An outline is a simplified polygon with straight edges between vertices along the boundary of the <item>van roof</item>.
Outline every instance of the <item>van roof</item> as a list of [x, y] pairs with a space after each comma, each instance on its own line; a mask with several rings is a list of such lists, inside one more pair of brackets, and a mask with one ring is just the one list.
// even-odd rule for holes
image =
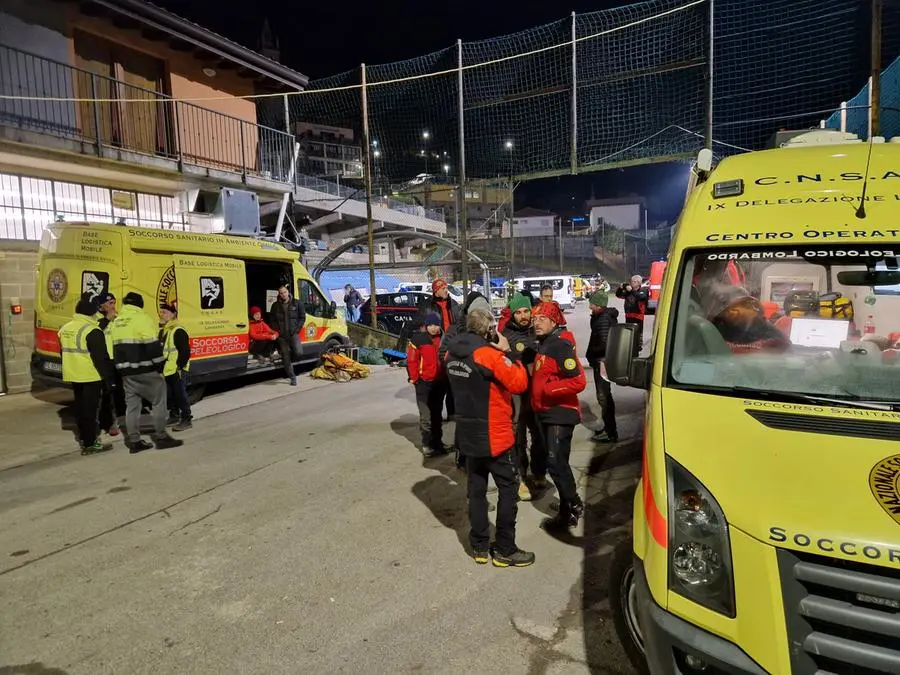
[[[279, 244], [261, 239], [220, 234], [208, 234], [86, 222], [53, 223], [45, 229], [48, 235], [64, 241], [76, 235], [82, 235], [86, 232], [106, 232], [119, 234], [125, 233], [125, 244], [134, 251], [144, 251], [158, 253], [182, 253], [189, 252], [199, 255], [224, 256], [242, 259], [264, 259], [290, 261], [298, 259], [298, 253], [289, 250]], [[42, 238], [42, 248], [46, 248], [44, 238]]]
[[[706, 246], [730, 242], [741, 245], [815, 243], [840, 238], [846, 244], [885, 242], [884, 235], [877, 232], [896, 228], [897, 217], [900, 213], [900, 143], [860, 143], [788, 147], [736, 155], [724, 159], [692, 193], [676, 228], [676, 246]], [[861, 200], [865, 175], [869, 178], [866, 192], [866, 219], [856, 218], [856, 212]]]

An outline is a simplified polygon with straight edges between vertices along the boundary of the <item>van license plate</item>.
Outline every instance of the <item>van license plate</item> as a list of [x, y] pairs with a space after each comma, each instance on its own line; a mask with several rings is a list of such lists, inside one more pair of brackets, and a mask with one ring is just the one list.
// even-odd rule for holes
[[60, 373], [60, 375], [62, 371], [62, 367], [61, 363], [51, 362], [44, 362], [43, 365], [43, 369], [45, 372]]

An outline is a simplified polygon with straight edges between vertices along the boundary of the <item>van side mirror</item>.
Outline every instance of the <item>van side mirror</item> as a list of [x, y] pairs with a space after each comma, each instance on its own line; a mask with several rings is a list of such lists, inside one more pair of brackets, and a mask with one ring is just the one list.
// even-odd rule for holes
[[607, 342], [607, 346], [605, 363], [607, 375], [611, 381], [619, 386], [626, 386], [644, 389], [649, 389], [651, 372], [650, 359], [635, 358], [639, 350], [640, 338], [638, 331], [641, 326], [634, 324], [621, 324], [611, 327]]
[[331, 301], [330, 305], [330, 309], [329, 318], [333, 319], [337, 318], [337, 308], [336, 301]]

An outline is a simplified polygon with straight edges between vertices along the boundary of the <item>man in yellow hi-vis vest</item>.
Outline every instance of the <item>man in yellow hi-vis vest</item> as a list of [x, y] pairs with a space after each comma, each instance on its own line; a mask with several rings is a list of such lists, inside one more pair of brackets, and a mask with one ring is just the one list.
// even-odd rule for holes
[[166, 430], [167, 401], [165, 382], [162, 375], [165, 359], [158, 337], [158, 323], [144, 309], [144, 299], [138, 292], [128, 292], [123, 299], [123, 306], [108, 328], [108, 338], [112, 345], [116, 368], [122, 376], [126, 403], [126, 445], [133, 454], [153, 448], [153, 444], [147, 442], [141, 438], [140, 420], [144, 399], [150, 403], [154, 442], [157, 449], [175, 448], [183, 445], [183, 441], [171, 437]]
[[173, 431], [183, 431], [192, 428], [192, 414], [187, 389], [189, 382], [190, 354], [190, 340], [187, 331], [177, 320], [177, 309], [174, 305], [162, 304], [159, 308], [159, 316], [162, 327], [160, 338], [166, 359], [163, 372], [166, 382], [169, 414], [167, 425], [173, 425]]
[[61, 345], [63, 382], [71, 383], [75, 397], [75, 408], [79, 440], [82, 456], [111, 449], [99, 440], [99, 416], [101, 400], [104, 394], [104, 381], [110, 386], [114, 386], [114, 367], [108, 353], [104, 334], [94, 316], [98, 310], [97, 304], [91, 298], [90, 293], [84, 293], [78, 302], [73, 319], [64, 325], [58, 333]]

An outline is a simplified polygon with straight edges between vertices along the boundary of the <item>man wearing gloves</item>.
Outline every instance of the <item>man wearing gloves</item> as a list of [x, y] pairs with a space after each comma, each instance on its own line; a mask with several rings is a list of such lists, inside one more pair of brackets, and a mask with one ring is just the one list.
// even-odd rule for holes
[[[546, 485], [546, 453], [528, 393], [512, 396], [514, 412], [513, 419], [516, 431], [515, 457], [520, 482], [518, 494], [520, 501], [530, 501], [532, 497], [530, 490], [525, 481], [526, 475], [530, 466], [534, 480], [534, 484], [537, 489], [543, 489]], [[510, 358], [515, 361], [527, 360], [532, 363], [537, 348], [537, 344], [532, 324], [532, 307], [531, 298], [521, 293], [516, 293], [508, 303], [509, 317], [502, 332], [510, 344]], [[529, 431], [532, 439], [530, 459], [528, 449], [528, 441]]]
[[122, 376], [126, 402], [126, 445], [132, 455], [153, 448], [152, 444], [141, 439], [140, 426], [142, 403], [144, 399], [150, 402], [156, 448], [161, 449], [180, 447], [184, 442], [173, 438], [166, 431], [167, 402], [165, 381], [161, 375], [166, 359], [159, 338], [157, 321], [144, 311], [144, 299], [139, 293], [130, 292], [123, 298], [123, 307], [108, 328], [116, 368]]
[[407, 369], [409, 382], [414, 385], [419, 415], [419, 426], [422, 440], [421, 451], [426, 458], [447, 452], [442, 440], [442, 413], [447, 386], [443, 365], [439, 358], [439, 351], [441, 343], [441, 319], [435, 312], [425, 316], [423, 330], [414, 332], [409, 339], [407, 350]]
[[609, 380], [605, 379], [603, 363], [605, 359], [609, 332], [612, 326], [617, 324], [619, 314], [616, 308], [608, 306], [608, 293], [599, 290], [589, 298], [591, 334], [585, 357], [593, 369], [597, 400], [602, 409], [602, 417], [604, 428], [594, 434], [593, 440], [603, 443], [614, 443], [618, 441], [618, 435], [615, 414], [615, 406]]
[[75, 408], [81, 454], [86, 455], [110, 449], [99, 441], [99, 415], [102, 398], [105, 392], [104, 381], [109, 389], [115, 385], [114, 366], [108, 354], [105, 336], [94, 316], [98, 311], [98, 306], [86, 292], [77, 303], [73, 318], [62, 327], [58, 333], [61, 347], [62, 359], [62, 380], [72, 384], [75, 400]]
[[580, 423], [581, 417], [578, 395], [587, 386], [584, 371], [576, 355], [574, 336], [565, 329], [563, 314], [556, 303], [543, 302], [533, 309], [535, 333], [540, 346], [533, 365], [533, 375], [531, 385], [531, 400], [541, 428], [548, 455], [549, 472], [558, 490], [560, 501], [559, 510], [556, 517], [545, 520], [542, 526], [548, 530], [564, 530], [576, 526], [583, 513], [583, 506], [569, 461], [574, 427]]
[[177, 310], [174, 305], [162, 304], [159, 309], [159, 316], [162, 327], [160, 337], [166, 358], [163, 373], [166, 383], [169, 413], [167, 425], [173, 425], [173, 431], [184, 431], [192, 427], [192, 413], [187, 391], [189, 381], [190, 355], [190, 340], [187, 331], [177, 320]]

